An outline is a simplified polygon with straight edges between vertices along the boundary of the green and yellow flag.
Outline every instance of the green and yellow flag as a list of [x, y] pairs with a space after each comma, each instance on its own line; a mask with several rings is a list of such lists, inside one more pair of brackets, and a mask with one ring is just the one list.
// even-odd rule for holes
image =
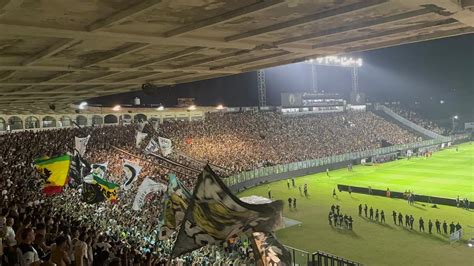
[[112, 202], [116, 202], [117, 200], [117, 196], [118, 190], [120, 186], [117, 184], [108, 181], [94, 174], [93, 173], [94, 182], [95, 180], [95, 185], [99, 186], [99, 187], [102, 192], [102, 193], [106, 199]]
[[68, 174], [70, 166], [70, 155], [63, 155], [58, 157], [50, 158], [45, 158], [35, 159], [34, 164], [36, 169], [44, 180], [45, 180], [45, 184], [43, 188], [43, 192], [48, 195], [51, 195], [61, 193], [67, 181]]

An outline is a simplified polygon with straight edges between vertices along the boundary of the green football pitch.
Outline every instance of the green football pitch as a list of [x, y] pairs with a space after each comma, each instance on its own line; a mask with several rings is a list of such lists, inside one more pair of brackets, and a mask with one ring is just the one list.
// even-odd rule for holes
[[[410, 160], [405, 159], [374, 166], [356, 166], [351, 173], [346, 169], [333, 170], [327, 175], [322, 173], [296, 178], [296, 186], [308, 184], [309, 198], [301, 196], [297, 187], [288, 189], [286, 180], [263, 185], [243, 191], [239, 196], [257, 195], [267, 197], [268, 189], [271, 189], [273, 199], [282, 199], [285, 203], [284, 216], [301, 222], [301, 224], [277, 231], [277, 237], [286, 245], [309, 252], [319, 250], [369, 265], [474, 265], [474, 248], [467, 247], [467, 240], [474, 236], [474, 219], [474, 211], [440, 205], [436, 208], [432, 208], [426, 204], [420, 203], [410, 206], [405, 200], [352, 193], [352, 197], [346, 192], [337, 193], [337, 199], [332, 197], [332, 192], [337, 184], [341, 184], [379, 189], [403, 192], [409, 190], [417, 194], [454, 198], [458, 196], [474, 200], [474, 144], [466, 143], [449, 149], [434, 153], [431, 158], [414, 158]], [[462, 241], [451, 243], [447, 235], [437, 234], [434, 227], [433, 234], [428, 234], [428, 219], [455, 223], [459, 222], [463, 227], [464, 232]], [[353, 231], [332, 227], [328, 223], [328, 213], [332, 204], [340, 205], [342, 213], [350, 215], [354, 218]], [[366, 218], [358, 216], [358, 204], [366, 204], [374, 209], [384, 210], [387, 223], [373, 222]], [[413, 215], [415, 219], [413, 230], [393, 224], [392, 211]], [[288, 197], [297, 198], [297, 210], [289, 210]], [[418, 232], [418, 220], [421, 216], [425, 220], [425, 232]], [[298, 261], [304, 262], [306, 257], [298, 254]]]

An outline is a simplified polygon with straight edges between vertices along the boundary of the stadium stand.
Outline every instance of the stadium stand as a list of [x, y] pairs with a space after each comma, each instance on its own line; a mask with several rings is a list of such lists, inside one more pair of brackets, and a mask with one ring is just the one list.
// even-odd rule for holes
[[[154, 237], [156, 230], [161, 194], [148, 198], [139, 215], [129, 208], [140, 182], [135, 182], [130, 192], [119, 195], [119, 202], [112, 207], [92, 207], [80, 201], [80, 189], [69, 188], [59, 196], [46, 198], [39, 192], [43, 182], [31, 165], [35, 158], [63, 154], [72, 150], [75, 136], [92, 135], [84, 158], [91, 163], [109, 163], [109, 181], [122, 183], [121, 174], [123, 159], [138, 163], [143, 169], [140, 178], [147, 177], [166, 184], [166, 175], [173, 171], [188, 188], [193, 187], [196, 174], [191, 169], [199, 167], [202, 161], [208, 161], [229, 170], [228, 174], [272, 164], [277, 164], [315, 158], [347, 152], [381, 147], [383, 139], [397, 145], [417, 141], [416, 136], [370, 112], [308, 115], [293, 117], [271, 112], [245, 112], [241, 113], [216, 113], [208, 114], [205, 121], [185, 122], [168, 122], [161, 125], [159, 131], [155, 132], [147, 125], [143, 131], [150, 133], [142, 148], [153, 134], [171, 138], [176, 151], [169, 158], [189, 168], [188, 170], [169, 165], [151, 155], [144, 155], [141, 149], [135, 147], [136, 125], [57, 129], [34, 132], [26, 131], [0, 135], [0, 184], [2, 191], [0, 202], [2, 211], [0, 219], [6, 253], [2, 257], [5, 264], [28, 258], [27, 250], [30, 245], [34, 246], [43, 260], [49, 259], [59, 265], [64, 265], [59, 261], [76, 260], [75, 265], [119, 265], [131, 262], [152, 265], [166, 262], [173, 240], [157, 242]], [[193, 262], [251, 263], [250, 249], [246, 240], [239, 240], [224, 247], [203, 248], [175, 260], [178, 265]], [[22, 256], [17, 256], [14, 247], [20, 244], [26, 248]], [[70, 248], [63, 248], [61, 236], [65, 236]], [[30, 238], [31, 228], [37, 236], [32, 244]]]

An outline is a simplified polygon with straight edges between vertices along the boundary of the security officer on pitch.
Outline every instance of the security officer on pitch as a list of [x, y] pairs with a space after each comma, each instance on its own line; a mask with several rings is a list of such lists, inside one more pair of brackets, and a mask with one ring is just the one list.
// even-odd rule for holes
[[359, 210], [359, 216], [363, 215], [362, 214], [362, 204], [360, 204], [358, 208]]
[[439, 220], [437, 218], [435, 222], [437, 233], [441, 234], [441, 229], [440, 228], [441, 224]]
[[402, 216], [401, 211], [398, 215], [398, 224], [399, 226], [403, 226], [403, 214]]
[[429, 219], [428, 226], [429, 230], [429, 234], [432, 234], [432, 230], [433, 224], [431, 220], [432, 219]]
[[365, 216], [367, 219], [367, 212], [368, 208], [366, 204], [365, 203], [364, 210]]
[[392, 213], [392, 215], [394, 224], [397, 225], [397, 214], [394, 210]]
[[445, 220], [443, 223], [443, 228], [444, 234], [448, 234], [447, 229], [447, 224]]
[[370, 220], [373, 220], [374, 216], [373, 218], [374, 215], [374, 212], [372, 207], [371, 207], [369, 212], [370, 214]]

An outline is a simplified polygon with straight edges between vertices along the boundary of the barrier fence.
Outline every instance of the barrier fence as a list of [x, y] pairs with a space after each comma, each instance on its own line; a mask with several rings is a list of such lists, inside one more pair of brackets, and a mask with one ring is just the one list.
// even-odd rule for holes
[[321, 251], [317, 251], [313, 253], [301, 250], [285, 245], [284, 247], [290, 252], [291, 258], [291, 265], [294, 266], [360, 266], [363, 264], [353, 261], [331, 254]]
[[440, 139], [432, 139], [419, 142], [397, 145], [375, 149], [348, 153], [325, 157], [317, 159], [291, 163], [265, 167], [240, 173], [223, 179], [227, 186], [235, 190], [233, 187], [238, 187], [237, 185], [247, 181], [259, 178], [306, 169], [346, 162], [351, 162], [374, 156], [392, 153], [400, 151], [425, 147], [433, 146], [456, 141], [461, 141], [469, 138], [469, 134], [463, 134], [454, 136], [444, 137]]

